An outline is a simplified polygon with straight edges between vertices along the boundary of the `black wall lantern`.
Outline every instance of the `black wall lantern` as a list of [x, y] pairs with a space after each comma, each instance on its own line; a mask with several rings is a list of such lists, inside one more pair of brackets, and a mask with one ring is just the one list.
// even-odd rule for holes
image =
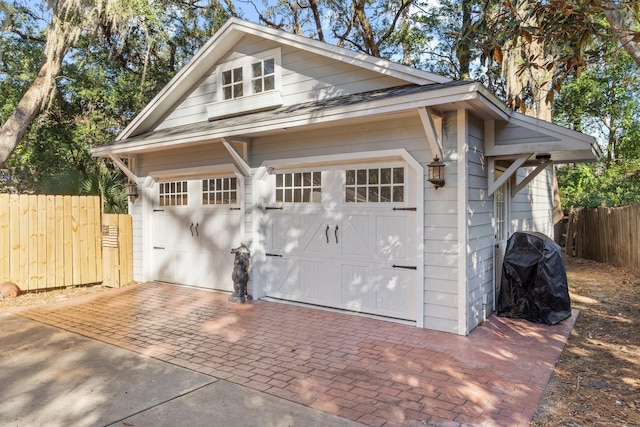
[[432, 162], [428, 164], [428, 181], [434, 185], [435, 189], [445, 186], [445, 164], [436, 156]]
[[125, 191], [127, 196], [132, 203], [137, 199], [138, 195], [138, 191], [136, 183], [133, 182], [129, 180], [125, 185]]

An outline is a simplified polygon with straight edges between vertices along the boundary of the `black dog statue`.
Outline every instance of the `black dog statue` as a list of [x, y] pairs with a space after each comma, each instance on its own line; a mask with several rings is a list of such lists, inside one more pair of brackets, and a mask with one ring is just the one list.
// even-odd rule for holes
[[234, 285], [234, 292], [228, 299], [230, 302], [241, 303], [252, 300], [252, 296], [247, 293], [247, 285], [249, 278], [248, 270], [250, 262], [250, 250], [242, 243], [239, 247], [231, 250], [231, 254], [235, 254], [234, 262], [234, 266], [232, 274], [232, 278]]

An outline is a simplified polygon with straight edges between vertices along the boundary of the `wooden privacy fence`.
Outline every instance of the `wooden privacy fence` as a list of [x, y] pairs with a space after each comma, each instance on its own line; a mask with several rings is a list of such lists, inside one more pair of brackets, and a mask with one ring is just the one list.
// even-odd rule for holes
[[[10, 195], [0, 193], [0, 283], [7, 280], [15, 283], [24, 291], [96, 283], [102, 283], [108, 286], [120, 286], [132, 280], [130, 271], [122, 271], [122, 265], [131, 270], [131, 262], [121, 262], [123, 255], [114, 256], [112, 250], [103, 248], [103, 236], [109, 229], [103, 227], [103, 222], [100, 196]], [[117, 218], [116, 251], [121, 247], [123, 252], [128, 252], [131, 260], [131, 221], [129, 215], [122, 215], [128, 218], [128, 229], [126, 218], [122, 220], [124, 227]], [[120, 232], [128, 233], [128, 238], [119, 236]], [[105, 219], [111, 225], [114, 219]], [[120, 244], [123, 239], [125, 244]]]
[[572, 209], [569, 213], [567, 225], [566, 253], [569, 255], [593, 260], [617, 266], [623, 266], [640, 272], [640, 205], [613, 208], [601, 207], [594, 209]]

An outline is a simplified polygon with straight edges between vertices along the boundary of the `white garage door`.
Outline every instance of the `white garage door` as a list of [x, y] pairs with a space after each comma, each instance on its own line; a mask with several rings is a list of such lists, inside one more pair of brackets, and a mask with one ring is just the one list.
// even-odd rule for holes
[[153, 211], [153, 256], [155, 280], [219, 290], [233, 291], [233, 283], [231, 277], [234, 256], [230, 254], [230, 249], [240, 245], [242, 236], [241, 182], [236, 176], [219, 176], [202, 179], [178, 180], [157, 183], [158, 189]]
[[264, 293], [270, 297], [409, 320], [416, 320], [416, 274], [417, 252], [416, 212], [413, 198], [415, 174], [404, 163], [392, 164], [378, 164], [338, 167], [323, 171], [310, 170], [276, 173], [271, 179], [273, 199], [268, 206], [267, 257]]

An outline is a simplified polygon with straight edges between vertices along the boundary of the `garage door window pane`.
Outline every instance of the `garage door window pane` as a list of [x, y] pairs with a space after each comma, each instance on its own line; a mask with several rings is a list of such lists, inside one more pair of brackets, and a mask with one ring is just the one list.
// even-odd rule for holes
[[404, 183], [404, 169], [402, 168], [394, 168], [394, 172], [393, 179], [394, 183], [398, 184], [400, 183]]
[[321, 200], [322, 185], [321, 184], [321, 172], [295, 172], [291, 173], [286, 173], [276, 174], [275, 198], [277, 203], [319, 203]]
[[379, 169], [370, 169], [369, 172], [368, 183], [371, 185], [377, 185], [379, 181], [378, 179], [379, 173]]
[[391, 169], [389, 168], [383, 168], [385, 169], [381, 169], [381, 183], [384, 184], [391, 184]]
[[397, 168], [387, 168], [353, 169], [345, 171], [345, 203], [382, 203], [387, 202], [404, 203], [404, 197], [405, 185], [404, 181], [405, 169], [401, 167]]
[[349, 170], [347, 171], [346, 172], [346, 185], [350, 186], [355, 185], [355, 171], [353, 170]]
[[404, 200], [404, 188], [399, 186], [397, 186], [393, 188], [393, 201], [396, 202], [403, 202]]
[[389, 186], [385, 186], [380, 188], [380, 201], [383, 202], [391, 202], [391, 187]]
[[238, 203], [237, 196], [237, 178], [233, 177], [228, 177], [224, 178], [208, 179], [203, 180], [202, 200], [204, 205], [230, 205]]
[[378, 188], [376, 187], [370, 187], [369, 190], [368, 197], [368, 201], [371, 202], [378, 202], [379, 200], [378, 194], [379, 196]]
[[158, 199], [159, 206], [175, 206], [186, 205], [188, 204], [187, 189], [187, 181], [175, 181], [173, 182], [165, 182], [159, 184], [159, 201]]

